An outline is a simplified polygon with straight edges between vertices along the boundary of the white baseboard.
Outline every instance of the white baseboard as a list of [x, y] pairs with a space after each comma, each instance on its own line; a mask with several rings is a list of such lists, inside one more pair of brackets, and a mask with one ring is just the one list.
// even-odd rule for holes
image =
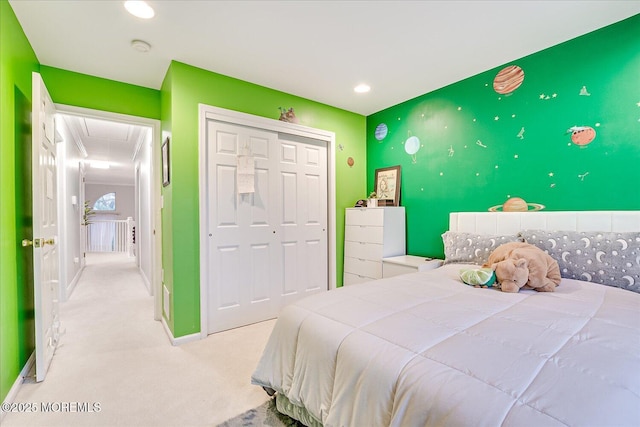
[[178, 346], [189, 342], [196, 341], [201, 339], [200, 332], [175, 338], [172, 333], [166, 322], [164, 316], [161, 321], [167, 335], [173, 346]]
[[150, 296], [153, 296], [153, 289], [150, 282], [147, 277], [143, 269], [139, 266], [138, 265], [138, 269], [145, 285]]
[[84, 270], [84, 266], [83, 264], [78, 271], [75, 276], [67, 287], [65, 294], [67, 302], [75, 289], [76, 286], [79, 281], [81, 275]]
[[[35, 350], [30, 356], [15, 381], [8, 393], [2, 404], [3, 408], [6, 403], [13, 403], [23, 383], [24, 378], [25, 378], [33, 366], [35, 362]], [[0, 421], [4, 420], [5, 413], [4, 411], [0, 411]]]

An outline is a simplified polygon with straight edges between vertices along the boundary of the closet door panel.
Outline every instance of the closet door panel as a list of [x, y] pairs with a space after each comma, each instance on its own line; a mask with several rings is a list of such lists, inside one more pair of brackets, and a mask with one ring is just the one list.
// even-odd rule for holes
[[[280, 263], [275, 231], [278, 217], [277, 188], [276, 177], [270, 164], [277, 155], [277, 134], [256, 129], [212, 121], [208, 125], [207, 157], [208, 191], [207, 207], [208, 217], [208, 253], [210, 269], [207, 286], [208, 300], [208, 333], [216, 332], [274, 317], [280, 304], [275, 289], [281, 281], [278, 269], [272, 267]], [[238, 166], [239, 156], [251, 156], [254, 167], [254, 193], [238, 193]]]
[[283, 221], [282, 227], [284, 238], [289, 242], [296, 242], [297, 251], [284, 261], [289, 264], [295, 263], [295, 268], [291, 265], [284, 265], [290, 276], [296, 271], [295, 285], [288, 286], [288, 290], [295, 286], [295, 290], [283, 295], [283, 302], [288, 303], [312, 293], [324, 291], [328, 289], [327, 194], [327, 146], [324, 142], [296, 136], [279, 134], [281, 146], [280, 171], [290, 177], [288, 183], [292, 182], [295, 176], [295, 187], [291, 184], [281, 189], [285, 199], [283, 204], [287, 222]]
[[[207, 124], [207, 246], [210, 271], [207, 278], [207, 312], [208, 334], [276, 317], [281, 308], [290, 302], [312, 293], [326, 291], [328, 287], [328, 185], [327, 142], [210, 120]], [[243, 170], [240, 156], [253, 164], [253, 192], [237, 193], [243, 186], [238, 177]]]

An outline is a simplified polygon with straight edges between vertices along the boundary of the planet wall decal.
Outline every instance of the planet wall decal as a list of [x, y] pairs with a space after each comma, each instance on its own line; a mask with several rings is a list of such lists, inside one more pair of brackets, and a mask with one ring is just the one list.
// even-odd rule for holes
[[538, 211], [544, 209], [545, 207], [544, 205], [536, 203], [527, 203], [524, 199], [517, 197], [511, 197], [501, 205], [497, 205], [489, 208], [488, 210], [491, 212], [517, 212]]
[[354, 165], [354, 159], [352, 157], [348, 157], [347, 162], [348, 166], [351, 167]]
[[511, 65], [502, 69], [495, 77], [493, 83], [493, 88], [497, 93], [506, 95], [515, 91], [524, 82], [524, 71], [519, 67], [515, 65]]
[[571, 134], [571, 139], [573, 143], [579, 146], [585, 146], [591, 143], [595, 139], [596, 133], [594, 129], [588, 126], [574, 126], [567, 131]]
[[419, 151], [420, 147], [420, 139], [415, 136], [410, 136], [405, 142], [404, 146], [405, 150], [409, 155], [413, 155], [417, 153]]
[[383, 140], [387, 135], [388, 133], [388, 128], [386, 124], [382, 123], [376, 127], [375, 132], [375, 138], [379, 141]]

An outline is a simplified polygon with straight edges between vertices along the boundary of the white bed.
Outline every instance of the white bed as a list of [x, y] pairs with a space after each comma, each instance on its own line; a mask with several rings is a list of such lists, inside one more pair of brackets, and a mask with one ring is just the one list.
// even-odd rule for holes
[[[302, 300], [283, 309], [251, 382], [276, 393], [278, 409], [310, 425], [340, 426], [509, 425], [537, 426], [584, 425], [605, 426], [640, 425], [640, 294], [610, 286], [564, 278], [554, 294], [525, 291], [515, 294], [463, 285], [457, 274], [467, 264], [448, 264], [440, 268], [341, 288]], [[540, 212], [532, 213], [451, 213], [450, 231], [486, 235], [519, 233], [523, 229], [618, 232], [636, 232], [640, 243], [640, 212]], [[631, 260], [630, 278], [640, 270], [640, 257]]]

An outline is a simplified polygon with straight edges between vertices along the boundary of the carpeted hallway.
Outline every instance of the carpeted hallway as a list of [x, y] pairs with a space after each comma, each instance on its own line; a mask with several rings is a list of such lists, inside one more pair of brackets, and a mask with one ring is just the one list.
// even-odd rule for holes
[[[153, 298], [149, 296], [133, 260], [117, 254], [89, 254], [86, 267], [70, 299], [60, 306], [63, 335], [45, 381], [37, 384], [27, 377], [16, 398], [15, 403], [28, 403], [24, 413], [7, 413], [2, 421], [4, 427], [27, 426], [213, 426], [267, 401], [268, 397], [263, 390], [250, 384], [250, 378], [275, 322], [269, 321], [209, 336], [205, 339], [176, 347], [172, 346], [160, 322], [153, 320]], [[94, 412], [73, 412], [81, 404], [80, 408], [92, 408]], [[64, 404], [68, 402], [72, 404], [64, 411]]]

